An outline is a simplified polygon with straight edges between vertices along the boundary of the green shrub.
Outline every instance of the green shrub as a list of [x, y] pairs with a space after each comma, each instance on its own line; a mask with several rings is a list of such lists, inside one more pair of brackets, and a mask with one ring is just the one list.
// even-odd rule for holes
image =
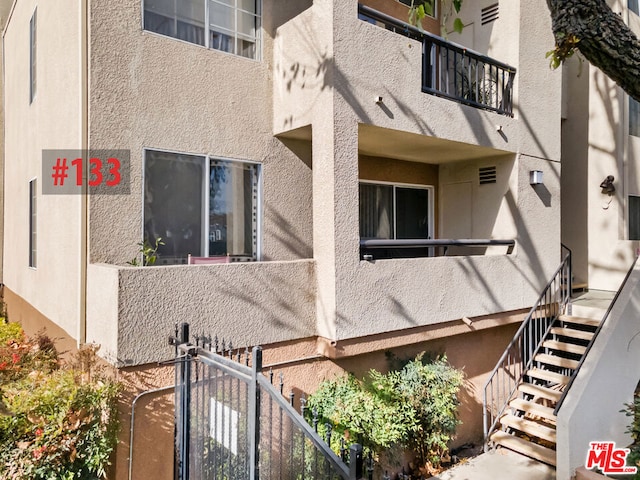
[[[8, 344], [10, 362], [0, 374], [4, 374], [0, 390], [2, 412], [0, 416], [0, 479], [33, 480], [52, 480], [93, 479], [105, 477], [105, 470], [116, 442], [117, 428], [116, 402], [118, 391], [117, 383], [97, 375], [92, 379], [87, 371], [68, 368], [59, 368], [57, 353], [50, 339], [42, 335], [32, 340], [22, 337], [22, 342]], [[91, 352], [95, 353], [95, 347], [88, 347], [78, 355], [78, 358], [91, 357]], [[0, 349], [1, 360], [4, 350]]]
[[448, 451], [448, 443], [453, 437], [459, 422], [457, 415], [457, 394], [463, 382], [463, 373], [447, 364], [445, 355], [430, 362], [424, 361], [424, 354], [420, 354], [401, 369], [384, 374], [372, 369], [362, 381], [350, 375], [323, 382], [317, 391], [309, 397], [306, 412], [307, 418], [312, 419], [314, 408], [318, 411], [321, 434], [325, 422], [330, 423], [338, 435], [332, 437], [332, 448], [336, 449], [338, 438], [346, 436], [349, 442], [358, 442], [377, 455], [394, 446], [400, 446], [411, 450], [421, 466], [429, 465], [437, 468]]
[[[627, 431], [631, 435], [633, 442], [630, 448], [630, 452], [627, 458], [627, 464], [631, 466], [636, 466], [640, 469], [640, 394], [636, 394], [632, 403], [626, 405], [626, 409], [622, 411], [628, 416], [631, 417], [631, 423]], [[630, 479], [640, 479], [640, 470], [636, 475], [628, 477]]]

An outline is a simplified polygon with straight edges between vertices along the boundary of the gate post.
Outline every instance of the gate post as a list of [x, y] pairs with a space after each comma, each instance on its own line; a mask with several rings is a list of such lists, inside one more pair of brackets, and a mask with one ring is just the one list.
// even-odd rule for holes
[[354, 444], [350, 446], [349, 476], [349, 480], [361, 480], [363, 477], [363, 447], [359, 444]]
[[252, 379], [249, 388], [249, 409], [248, 414], [249, 430], [250, 476], [250, 480], [259, 480], [260, 440], [260, 390], [258, 380], [258, 375], [262, 370], [262, 348], [258, 346], [252, 348]]
[[[179, 359], [176, 363], [176, 376], [175, 423], [176, 427], [175, 436], [175, 447], [174, 478], [177, 480], [189, 480], [189, 472], [190, 404], [191, 388], [190, 390], [191, 356], [188, 350], [186, 350], [184, 359]], [[176, 351], [179, 353], [178, 346], [188, 344], [189, 340], [189, 324], [184, 322], [181, 326], [180, 338], [177, 339]]]

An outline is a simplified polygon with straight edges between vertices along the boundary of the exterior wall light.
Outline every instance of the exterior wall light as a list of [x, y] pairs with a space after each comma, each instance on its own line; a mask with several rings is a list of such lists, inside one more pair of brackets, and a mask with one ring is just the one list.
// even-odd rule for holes
[[614, 181], [614, 176], [610, 175], [608, 175], [603, 181], [600, 185], [601, 190], [603, 191], [600, 193], [611, 195], [616, 191], [615, 187], [613, 183]]
[[534, 170], [530, 171], [530, 184], [532, 185], [536, 185], [543, 184], [543, 172], [538, 170]]

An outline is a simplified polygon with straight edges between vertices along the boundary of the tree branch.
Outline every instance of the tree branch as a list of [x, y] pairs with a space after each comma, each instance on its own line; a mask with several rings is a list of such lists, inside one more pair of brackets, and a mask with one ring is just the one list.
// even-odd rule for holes
[[613, 80], [626, 92], [640, 102], [640, 41], [617, 14], [610, 9], [604, 0], [547, 0], [552, 19], [552, 27], [556, 42], [554, 54], [558, 60], [563, 61], [577, 49], [592, 64], [597, 67]]

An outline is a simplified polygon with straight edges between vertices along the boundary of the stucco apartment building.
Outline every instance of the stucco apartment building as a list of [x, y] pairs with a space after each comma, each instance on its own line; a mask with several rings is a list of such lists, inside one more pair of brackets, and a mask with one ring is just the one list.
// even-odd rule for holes
[[[480, 439], [482, 384], [528, 309], [559, 264], [561, 255], [560, 186], [562, 73], [550, 70], [544, 54], [554, 46], [545, 1], [465, 1], [460, 16], [466, 28], [443, 41], [405, 32], [387, 16], [406, 22], [406, 2], [387, 0], [269, 0], [165, 0], [59, 1], [15, 0], [3, 35], [5, 128], [3, 284], [10, 317], [35, 330], [42, 326], [73, 344], [99, 343], [101, 356], [120, 371], [135, 392], [171, 384], [171, 370], [155, 364], [172, 356], [166, 340], [177, 322], [189, 322], [193, 332], [221, 336], [239, 346], [263, 345], [266, 361], [286, 370], [289, 386], [306, 393], [337, 372], [385, 368], [385, 350], [405, 358], [424, 350], [447, 354], [451, 364], [465, 368], [468, 384], [463, 397], [461, 442]], [[63, 193], [43, 150], [127, 151], [117, 189], [109, 190], [106, 171], [100, 191]], [[156, 267], [129, 266], [144, 240], [162, 240]], [[148, 478], [159, 478], [173, 457], [149, 451], [145, 459]], [[79, 165], [69, 156], [66, 182], [77, 179]], [[158, 428], [158, 436], [149, 435], [157, 448], [161, 432], [171, 445], [170, 430]], [[424, 28], [440, 35], [439, 21], [426, 19]], [[117, 460], [120, 473], [126, 468], [126, 451]]]

